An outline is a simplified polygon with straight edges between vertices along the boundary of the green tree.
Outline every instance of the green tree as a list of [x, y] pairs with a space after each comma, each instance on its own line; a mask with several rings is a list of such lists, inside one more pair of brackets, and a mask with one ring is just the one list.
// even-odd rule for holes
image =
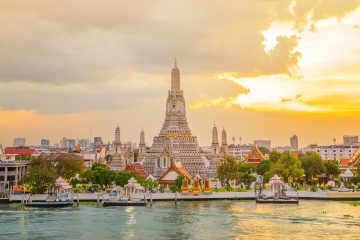
[[249, 173], [247, 172], [238, 172], [237, 175], [237, 181], [240, 183], [244, 183], [247, 189], [251, 188], [250, 187], [250, 184], [256, 180], [256, 178]]
[[278, 162], [276, 161], [280, 160], [282, 154], [279, 152], [275, 151], [271, 151], [269, 154], [269, 161], [273, 163]]
[[25, 160], [29, 161], [29, 160], [31, 161], [36, 159], [36, 157], [31, 155], [16, 155], [15, 158], [17, 160]]
[[56, 170], [54, 166], [51, 162], [44, 159], [34, 159], [30, 164], [27, 170], [27, 172], [23, 179], [22, 178], [20, 182], [24, 184], [29, 185], [32, 193], [41, 193], [45, 192], [48, 188], [54, 184], [57, 176], [56, 175]]
[[339, 166], [336, 160], [332, 160], [334, 161], [329, 161], [324, 164], [326, 172], [326, 175], [327, 179], [330, 179], [330, 176], [336, 177], [341, 173], [341, 169], [340, 171]]
[[304, 170], [301, 166], [301, 162], [297, 157], [297, 156], [290, 152], [279, 153], [274, 151], [270, 153], [270, 157], [273, 157], [269, 159], [272, 163], [269, 172], [271, 176], [275, 175], [276, 174], [280, 176], [284, 177], [285, 181], [287, 181], [289, 177], [296, 178], [300, 178], [304, 175]]
[[240, 172], [247, 173], [251, 174], [250, 173], [256, 172], [256, 167], [257, 169], [256, 165], [252, 164], [244, 163], [239, 163], [238, 166], [238, 171]]
[[187, 178], [189, 182], [191, 180], [187, 177], [183, 175], [179, 175], [175, 180], [174, 184], [171, 187], [173, 188], [169, 190], [176, 192], [175, 191], [179, 192], [181, 189], [183, 179]]
[[238, 165], [235, 158], [231, 156], [227, 155], [225, 155], [220, 161], [220, 162], [217, 168], [217, 172], [218, 178], [222, 184], [226, 186], [226, 188], [230, 188], [230, 180], [233, 180], [237, 178], [237, 172]]
[[80, 174], [84, 168], [84, 163], [83, 158], [80, 157], [76, 158], [69, 158], [68, 156], [64, 155], [65, 156], [60, 156], [56, 161], [56, 167], [57, 175], [63, 177], [64, 179], [71, 180], [76, 174]]
[[313, 177], [315, 177], [320, 174], [325, 173], [326, 170], [323, 162], [319, 154], [315, 153], [306, 153], [300, 157], [302, 167], [303, 167], [305, 174], [306, 181]]
[[134, 177], [141, 185], [141, 178], [137, 176], [134, 172], [128, 171], [124, 171], [116, 173], [115, 180], [116, 184], [120, 186], [123, 186], [127, 184], [129, 179], [132, 177]]
[[106, 165], [102, 164], [94, 164], [91, 170], [86, 171], [81, 173], [80, 175], [81, 177], [86, 179], [94, 184], [107, 185], [111, 184], [115, 179], [116, 175], [116, 173], [115, 172], [110, 170]]
[[264, 147], [260, 147], [262, 146], [258, 147], [258, 149], [259, 149], [261, 153], [265, 155], [265, 154], [269, 154], [270, 152], [270, 150], [268, 148]]
[[269, 160], [263, 160], [263, 162], [262, 160], [258, 166], [257, 166], [256, 170], [257, 174], [261, 175], [265, 175], [265, 173], [269, 171], [271, 166], [271, 161]]

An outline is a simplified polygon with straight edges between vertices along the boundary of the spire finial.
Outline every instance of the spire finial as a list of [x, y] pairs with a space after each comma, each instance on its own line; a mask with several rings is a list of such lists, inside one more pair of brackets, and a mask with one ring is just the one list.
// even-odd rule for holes
[[174, 60], [174, 68], [177, 68], [177, 61], [175, 57]]

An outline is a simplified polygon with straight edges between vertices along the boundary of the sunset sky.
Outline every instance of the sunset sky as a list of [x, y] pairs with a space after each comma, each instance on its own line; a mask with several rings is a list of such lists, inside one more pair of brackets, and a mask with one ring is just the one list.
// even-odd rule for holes
[[0, 9], [0, 144], [11, 145], [14, 137], [26, 137], [29, 144], [39, 144], [41, 138], [49, 138], [53, 144], [59, 141], [61, 137], [82, 138], [102, 136], [105, 141], [112, 141], [116, 124], [120, 125], [122, 141], [131, 140], [138, 142], [141, 128], [145, 130], [146, 142], [151, 145], [153, 136], [159, 133], [164, 119], [167, 92], [170, 87], [170, 73], [175, 57], [181, 72], [181, 82], [187, 104], [187, 114], [192, 133], [198, 137], [200, 145], [209, 145], [211, 141], [211, 130], [214, 123], [220, 128], [226, 127], [229, 144], [234, 136], [249, 144], [255, 139], [272, 139], [273, 146], [289, 145], [289, 137], [295, 134], [299, 137], [300, 147], [311, 143], [330, 144], [334, 136], [340, 144], [344, 133], [360, 135], [360, 0], [310, 0], [194, 1], [137, 1], [63, 0], [59, 1], [1, 0]]

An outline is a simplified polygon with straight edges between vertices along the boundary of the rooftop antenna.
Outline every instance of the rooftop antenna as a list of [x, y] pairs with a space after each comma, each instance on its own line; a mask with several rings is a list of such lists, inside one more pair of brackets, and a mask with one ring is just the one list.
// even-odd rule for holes
[[333, 138], [333, 142], [335, 146], [336, 144], [336, 138]]

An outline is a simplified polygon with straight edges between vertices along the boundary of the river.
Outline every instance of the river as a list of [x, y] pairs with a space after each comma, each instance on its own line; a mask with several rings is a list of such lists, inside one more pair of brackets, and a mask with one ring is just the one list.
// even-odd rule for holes
[[338, 202], [328, 201], [301, 201], [299, 205], [256, 205], [253, 200], [248, 202], [230, 201], [188, 201], [179, 203], [176, 208], [173, 202], [155, 202], [152, 207], [121, 207], [97, 208], [95, 204], [82, 204], [78, 207], [59, 209], [43, 209], [29, 208], [21, 211], [20, 204], [0, 205], [0, 239], [115, 239], [266, 239], [360, 239], [360, 207]]

